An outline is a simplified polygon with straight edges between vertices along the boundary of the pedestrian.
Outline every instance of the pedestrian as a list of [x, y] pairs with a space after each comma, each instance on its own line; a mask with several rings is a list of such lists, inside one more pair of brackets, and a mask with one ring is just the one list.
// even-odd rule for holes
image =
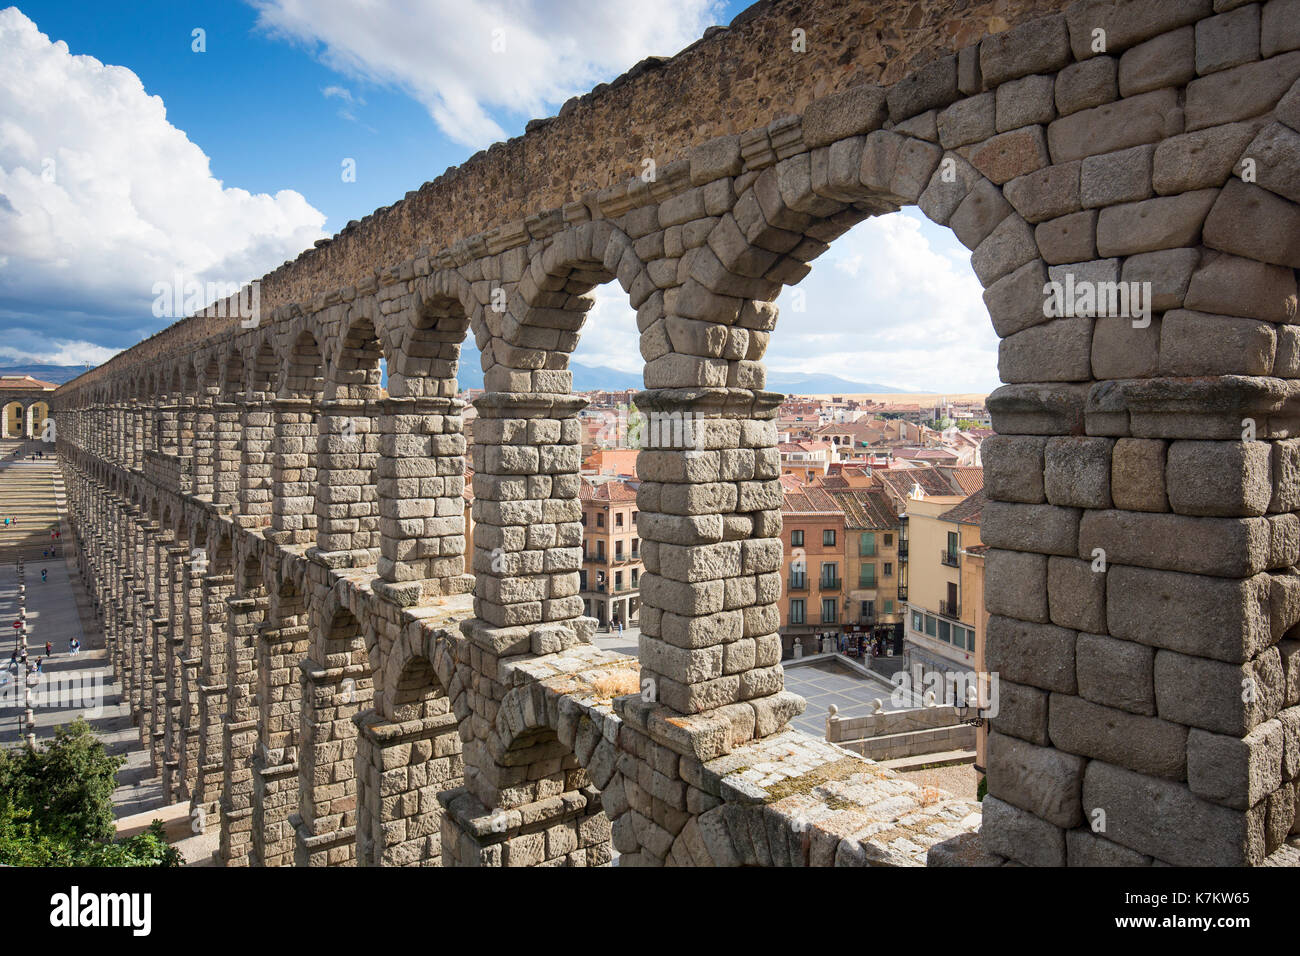
[[35, 672], [39, 674], [43, 673], [43, 657], [38, 657], [36, 663], [35, 668]]
[[41, 574], [42, 582], [46, 582], [47, 578], [47, 569], [42, 568]]
[[47, 640], [45, 645], [46, 651], [46, 656], [52, 656], [52, 641]]

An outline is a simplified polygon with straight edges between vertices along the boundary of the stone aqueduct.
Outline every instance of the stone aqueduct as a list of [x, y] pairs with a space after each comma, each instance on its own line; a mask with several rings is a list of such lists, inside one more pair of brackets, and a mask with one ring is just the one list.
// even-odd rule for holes
[[[258, 327], [200, 314], [176, 325], [58, 390], [55, 416], [80, 558], [145, 742], [172, 798], [191, 801], [219, 831], [226, 864], [599, 865], [617, 849], [622, 865], [870, 865], [1010, 861], [1036, 865], [1257, 863], [1287, 858], [1300, 778], [1300, 434], [1300, 348], [1295, 271], [1300, 265], [1300, 5], [1295, 0], [1084, 3], [983, 3], [951, 15], [939, 4], [761, 4], [669, 61], [649, 61], [266, 277]], [[774, 410], [761, 359], [778, 322], [772, 300], [853, 224], [912, 203], [968, 246], [1000, 343], [1001, 388], [989, 399], [998, 435], [986, 444], [988, 665], [1002, 680], [989, 743], [989, 796], [981, 806], [924, 789], [786, 726], [803, 701], [784, 690], [777, 633], [783, 551]], [[690, 448], [666, 438], [640, 452], [639, 527], [645, 565], [640, 662], [594, 648], [579, 596], [578, 409], [566, 367], [596, 286], [617, 279], [636, 311], [646, 374], [641, 409], [688, 416], [697, 426]], [[1044, 285], [1151, 281], [1156, 312], [1149, 323], [1119, 316], [1044, 318]], [[458, 349], [472, 332], [484, 359], [486, 393], [474, 403], [472, 554], [464, 555], [462, 406], [455, 400]], [[788, 52], [793, 29], [806, 29], [808, 53]], [[654, 181], [639, 179], [643, 155], [658, 160]]]

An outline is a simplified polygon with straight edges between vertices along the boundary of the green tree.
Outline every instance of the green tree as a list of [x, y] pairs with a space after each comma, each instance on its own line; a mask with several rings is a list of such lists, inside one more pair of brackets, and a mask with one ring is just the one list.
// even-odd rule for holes
[[61, 834], [93, 840], [111, 840], [114, 834], [114, 817], [111, 797], [117, 772], [126, 758], [110, 756], [85, 720], [79, 719], [73, 723], [56, 729], [54, 739], [42, 748], [12, 750], [0, 756], [0, 791], [11, 795], [17, 805], [29, 811], [32, 824], [45, 834]]
[[147, 832], [116, 842], [112, 798], [116, 775], [125, 758], [110, 755], [84, 720], [79, 720], [56, 730], [54, 739], [40, 748], [0, 752], [0, 864], [15, 866], [177, 866], [182, 861], [178, 852], [166, 843], [161, 822], [154, 821]]

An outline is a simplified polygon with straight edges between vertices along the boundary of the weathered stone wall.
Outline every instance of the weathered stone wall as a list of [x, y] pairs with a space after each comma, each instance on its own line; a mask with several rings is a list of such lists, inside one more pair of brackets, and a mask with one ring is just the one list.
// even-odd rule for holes
[[[251, 821], [273, 809], [269, 788], [254, 786], [255, 740], [271, 730], [252, 689], [281, 686], [258, 676], [248, 566], [271, 595], [292, 579], [309, 609], [309, 642], [299, 666], [295, 860], [309, 864], [434, 861], [434, 813], [445, 864], [513, 865], [601, 863], [616, 849], [622, 864], [868, 864], [1004, 860], [1028, 864], [1260, 864], [1296, 832], [1300, 515], [1294, 465], [1300, 373], [1295, 286], [1300, 259], [1300, 41], [1294, 0], [1146, 3], [1085, 0], [928, 60], [887, 87], [860, 83], [820, 97], [812, 80], [805, 109], [665, 157], [653, 182], [620, 178], [585, 200], [552, 207], [543, 186], [515, 224], [459, 218], [430, 253], [369, 263], [383, 271], [337, 288], [322, 282], [262, 323], [160, 360], [151, 345], [59, 390], [59, 450], [76, 494], [73, 515], [97, 595], [113, 575], [105, 516], [123, 506], [143, 549], [130, 564], [140, 651], [128, 657], [133, 701], [159, 771], [168, 763], [164, 654], [174, 606], [168, 556], [201, 525], [235, 542], [236, 596], [228, 600], [222, 801], [223, 858], [249, 862]], [[1001, 688], [989, 740], [989, 795], [982, 807], [917, 789], [871, 763], [787, 729], [804, 702], [784, 690], [777, 633], [782, 547], [773, 409], [762, 360], [778, 318], [771, 301], [853, 224], [912, 203], [968, 246], [1001, 347], [986, 464], [988, 659]], [[581, 538], [575, 400], [567, 364], [598, 284], [617, 280], [637, 312], [647, 389], [636, 400], [652, 425], [638, 461], [643, 604], [638, 662], [595, 650], [577, 591]], [[467, 330], [482, 352], [487, 393], [476, 401], [472, 556], [453, 489], [464, 465], [454, 363]], [[216, 502], [215, 461], [186, 432], [218, 395], [242, 409], [241, 499]], [[122, 407], [144, 410], [148, 448], [136, 468], [120, 460]], [[383, 355], [395, 398], [443, 399], [413, 409], [339, 391], [370, 382]], [[438, 740], [451, 714], [463, 749], [445, 767], [402, 739]], [[341, 399], [378, 446], [341, 444]], [[1149, 308], [1120, 308], [1117, 282], [1150, 282]], [[741, 28], [785, 30], [781, 4]], [[1070, 292], [1070, 311], [1053, 314], [1051, 282]]]

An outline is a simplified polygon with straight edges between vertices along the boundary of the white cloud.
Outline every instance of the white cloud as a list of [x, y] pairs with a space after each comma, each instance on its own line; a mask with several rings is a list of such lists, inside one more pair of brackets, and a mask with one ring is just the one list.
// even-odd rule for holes
[[[176, 272], [198, 282], [242, 282], [260, 276], [321, 238], [325, 216], [293, 190], [266, 195], [226, 186], [213, 176], [205, 153], [169, 122], [161, 98], [147, 94], [139, 78], [126, 68], [102, 64], [90, 56], [72, 56], [64, 42], [51, 42], [24, 13], [13, 7], [0, 11], [0, 196], [0, 260], [8, 260], [0, 274], [0, 327], [44, 325], [67, 341], [34, 343], [47, 352], [93, 339], [129, 344], [163, 324], [150, 316], [154, 282], [171, 281]], [[9, 345], [33, 354], [33, 344]]]
[[[930, 225], [919, 212], [910, 210], [865, 221], [835, 241], [798, 286], [785, 289], [777, 301], [780, 317], [764, 361], [770, 371], [794, 373], [828, 373], [851, 381], [875, 383], [924, 392], [984, 392], [997, 388], [997, 339], [982, 300], [982, 288], [969, 264], [969, 254], [948, 231]], [[573, 358], [583, 364], [639, 373], [644, 363], [630, 343], [638, 341], [635, 315], [617, 282], [595, 289], [596, 300]], [[803, 297], [804, 311], [796, 311], [797, 297]]]
[[[785, 289], [777, 301], [781, 313], [766, 358], [769, 369], [787, 372], [826, 372], [854, 381], [867, 381], [920, 391], [986, 391], [997, 387], [997, 340], [982, 300], [982, 287], [969, 265], [969, 255], [949, 232], [930, 225], [919, 212], [909, 209], [897, 214], [869, 219], [835, 241], [829, 251], [813, 263], [812, 271], [797, 287]], [[796, 290], [803, 292], [805, 311], [796, 312]]]
[[116, 355], [120, 350], [101, 346], [82, 341], [45, 341], [43, 349], [41, 345], [32, 345], [33, 350], [0, 345], [0, 360], [10, 364], [75, 365], [99, 365]]
[[310, 0], [248, 0], [259, 12], [259, 25], [271, 34], [305, 44], [330, 68], [359, 80], [399, 88], [421, 103], [451, 140], [477, 148], [505, 138], [505, 131], [491, 114], [498, 110], [520, 117], [544, 116], [566, 99], [622, 72], [647, 55], [671, 55], [699, 37], [721, 7], [719, 0], [657, 0], [629, 12], [628, 5], [599, 0], [460, 0], [454, 3], [411, 3], [406, 0], [372, 0], [363, 4], [314, 2]]

